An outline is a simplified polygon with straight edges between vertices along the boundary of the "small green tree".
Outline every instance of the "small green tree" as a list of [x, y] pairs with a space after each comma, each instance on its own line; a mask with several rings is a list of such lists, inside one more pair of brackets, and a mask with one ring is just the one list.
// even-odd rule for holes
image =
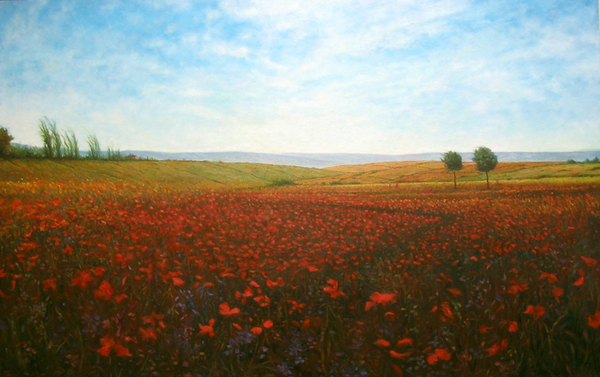
[[40, 136], [42, 140], [43, 146], [43, 153], [46, 158], [53, 158], [55, 155], [55, 148], [53, 135], [52, 130], [53, 128], [56, 129], [56, 125], [51, 121], [47, 118], [43, 120], [40, 119], [39, 130]]
[[88, 158], [97, 160], [101, 158], [101, 150], [99, 142], [96, 136], [97, 135], [89, 135], [87, 141], [87, 143], [89, 147], [89, 151]]
[[64, 148], [64, 157], [73, 159], [77, 159], [80, 157], [79, 150], [78, 141], [73, 131], [65, 131], [62, 136]]
[[457, 189], [456, 172], [462, 170], [463, 167], [462, 162], [462, 156], [458, 153], [454, 151], [448, 151], [442, 155], [441, 161], [446, 165], [447, 171], [452, 171], [454, 178], [454, 188]]
[[54, 154], [56, 158], [62, 158], [63, 152], [63, 141], [61, 136], [56, 126], [56, 122], [52, 122], [50, 125], [50, 129], [52, 141], [54, 148]]
[[477, 170], [486, 174], [487, 187], [489, 190], [489, 177], [488, 173], [495, 168], [498, 163], [498, 159], [496, 155], [488, 148], [483, 146], [478, 148], [474, 151], [474, 155], [473, 160], [476, 164]]
[[0, 127], [0, 157], [4, 157], [8, 155], [10, 150], [10, 144], [12, 140], [14, 140], [13, 136], [9, 133], [8, 129], [4, 127]]

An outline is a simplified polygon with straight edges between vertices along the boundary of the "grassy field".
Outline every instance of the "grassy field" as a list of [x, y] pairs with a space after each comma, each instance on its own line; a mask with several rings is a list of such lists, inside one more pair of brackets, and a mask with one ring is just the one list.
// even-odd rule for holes
[[[106, 180], [111, 182], [146, 183], [156, 182], [182, 184], [190, 184], [212, 188], [225, 187], [245, 187], [269, 185], [277, 181], [289, 180], [305, 185], [351, 184], [390, 184], [424, 182], [452, 182], [452, 174], [447, 172], [443, 163], [434, 161], [395, 162], [359, 165], [350, 165], [319, 169], [264, 164], [242, 163], [229, 163], [198, 161], [97, 161], [75, 160], [33, 160], [0, 160], [0, 181], [43, 181], [47, 182], [86, 181]], [[569, 164], [558, 162], [500, 162], [495, 170], [490, 173], [490, 181], [539, 180], [573, 178], [594, 182], [600, 180], [600, 164]], [[486, 175], [476, 171], [474, 163], [465, 163], [463, 170], [457, 173], [459, 183], [483, 181]]]
[[0, 181], [35, 181], [54, 182], [106, 180], [110, 182], [145, 183], [168, 183], [196, 185], [214, 188], [223, 187], [242, 187], [267, 185], [277, 181], [286, 180], [301, 181], [307, 179], [322, 178], [339, 174], [331, 171], [298, 167], [261, 164], [209, 162], [205, 161], [98, 161], [76, 160], [23, 160], [0, 160]]
[[[432, 161], [416, 161], [414, 162], [396, 162], [340, 166], [323, 169], [326, 171], [335, 172], [340, 174], [326, 177], [321, 177], [303, 181], [304, 184], [359, 184], [370, 183], [389, 184], [413, 182], [452, 182], [452, 174], [446, 171], [445, 166], [442, 162]], [[591, 177], [600, 178], [600, 164], [570, 164], [559, 162], [500, 162], [496, 168], [490, 174], [490, 180], [516, 180], [573, 177]], [[461, 171], [457, 172], [458, 182], [465, 182], [485, 180], [485, 174], [477, 171], [473, 162], [467, 162]]]

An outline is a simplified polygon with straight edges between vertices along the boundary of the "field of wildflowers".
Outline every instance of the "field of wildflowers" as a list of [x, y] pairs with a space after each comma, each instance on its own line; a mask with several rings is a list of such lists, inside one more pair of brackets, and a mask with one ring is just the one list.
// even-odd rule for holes
[[466, 187], [456, 190], [437, 185], [306, 187], [290, 187], [212, 191], [196, 187], [105, 182], [88, 183], [4, 182], [0, 186], [0, 370], [3, 376], [85, 375], [278, 376], [540, 376], [592, 376], [600, 367], [600, 194], [597, 184], [508, 183], [489, 191]]

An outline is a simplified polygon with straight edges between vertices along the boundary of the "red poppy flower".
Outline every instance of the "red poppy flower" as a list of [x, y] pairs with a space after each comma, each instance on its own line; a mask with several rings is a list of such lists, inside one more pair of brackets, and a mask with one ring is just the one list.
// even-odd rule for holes
[[546, 272], [542, 272], [540, 278], [540, 279], [547, 278], [549, 283], [557, 283], [558, 281], [558, 280], [555, 274], [548, 273]]
[[596, 266], [597, 262], [595, 259], [582, 256], [581, 257], [584, 261], [589, 267], [593, 267]]
[[392, 350], [391, 349], [389, 353], [391, 357], [398, 359], [402, 359], [407, 357], [411, 355], [412, 353], [413, 352], [399, 353]]
[[552, 289], [552, 293], [557, 301], [558, 302], [560, 303], [559, 297], [561, 297], [564, 293], [564, 289], [559, 287]]
[[132, 355], [128, 349], [120, 344], [115, 342], [111, 335], [107, 335], [100, 340], [102, 347], [96, 351], [101, 355], [108, 357], [113, 350], [118, 357], [128, 357]]
[[214, 337], [215, 335], [213, 325], [214, 327], [215, 319], [211, 319], [208, 325], [203, 325], [199, 324], [200, 332], [195, 336], [203, 335], [201, 334], [206, 334], [210, 336], [210, 337]]
[[97, 299], [101, 298], [105, 300], [109, 300], [112, 296], [114, 294], [114, 290], [108, 281], [105, 280], [100, 284], [99, 289], [94, 291], [94, 295]]
[[588, 317], [588, 325], [593, 328], [596, 329], [600, 326], [600, 310], [597, 310], [596, 313]]
[[87, 269], [86, 271], [77, 271], [76, 276], [75, 278], [72, 278], [71, 283], [72, 281], [72, 286], [77, 286], [83, 289], [86, 289], [88, 285], [92, 280], [93, 282], [93, 278]]
[[234, 308], [232, 309], [228, 303], [224, 303], [219, 305], [219, 312], [221, 315], [228, 316], [232, 316], [240, 313], [240, 309], [238, 308]]
[[332, 279], [331, 279], [327, 281], [329, 285], [324, 288], [323, 287], [323, 291], [330, 294], [331, 298], [336, 298], [344, 295], [345, 294], [339, 291], [338, 292], [339, 285], [337, 281]]
[[366, 311], [370, 310], [373, 307], [378, 304], [380, 304], [384, 306], [389, 303], [395, 301], [396, 294], [384, 293], [374, 292], [370, 297], [370, 301], [366, 303], [365, 308]]
[[147, 339], [151, 339], [155, 340], [157, 339], [157, 335], [155, 330], [153, 329], [145, 329], [140, 327], [139, 329], [142, 335], [142, 339], [146, 340]]
[[48, 291], [53, 290], [51, 291], [56, 291], [57, 287], [57, 279], [55, 278], [50, 278], [48, 279], [43, 281], [44, 291]]
[[538, 319], [545, 314], [545, 309], [544, 307], [539, 305], [534, 307], [535, 306], [529, 305], [524, 313], [525, 314], [527, 314], [534, 315], [534, 319], [536, 320]]
[[406, 339], [399, 340], [396, 344], [396, 346], [407, 345], [413, 345], [413, 340], [410, 338], [404, 338]]

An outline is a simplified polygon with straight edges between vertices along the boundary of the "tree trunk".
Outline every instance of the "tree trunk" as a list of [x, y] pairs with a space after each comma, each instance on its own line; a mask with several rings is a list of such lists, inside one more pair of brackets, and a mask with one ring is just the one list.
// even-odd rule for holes
[[453, 171], [454, 179], [454, 187], [456, 190], [457, 186], [456, 177], [456, 173], [457, 172]]
[[486, 172], [486, 176], [487, 188], [488, 189], [490, 188], [489, 183], [489, 179], [488, 172]]

